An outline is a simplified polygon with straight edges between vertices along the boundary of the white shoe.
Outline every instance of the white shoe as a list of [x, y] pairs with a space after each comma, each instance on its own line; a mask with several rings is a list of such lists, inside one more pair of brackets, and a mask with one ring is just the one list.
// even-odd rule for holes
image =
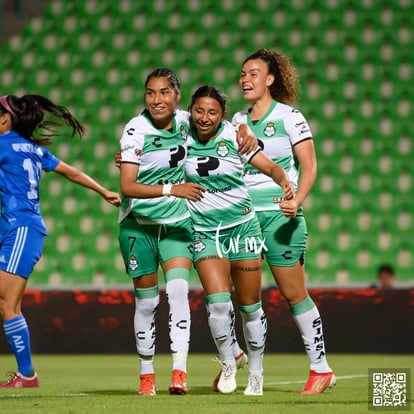
[[263, 395], [263, 376], [261, 375], [253, 374], [249, 374], [248, 383], [247, 387], [244, 391], [244, 395], [253, 396], [259, 396]]
[[[242, 350], [240, 350], [240, 354], [235, 358], [237, 370], [242, 369], [243, 369], [246, 364], [248, 364], [248, 357], [246, 353]], [[217, 385], [220, 379], [222, 371], [221, 370], [215, 378], [213, 382], [212, 388], [214, 392], [219, 392]], [[215, 361], [220, 362], [216, 357]]]
[[227, 394], [235, 392], [237, 388], [236, 380], [236, 376], [237, 370], [236, 366], [222, 361], [222, 368], [220, 378], [217, 384], [218, 391], [224, 394]]

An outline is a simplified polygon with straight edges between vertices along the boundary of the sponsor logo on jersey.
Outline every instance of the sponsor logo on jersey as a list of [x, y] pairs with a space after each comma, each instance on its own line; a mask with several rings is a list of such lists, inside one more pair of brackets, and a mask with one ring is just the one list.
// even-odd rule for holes
[[132, 255], [131, 255], [129, 259], [129, 268], [134, 271], [135, 270], [139, 267], [139, 265], [137, 261], [136, 256]]
[[309, 126], [308, 126], [307, 122], [303, 121], [302, 122], [296, 123], [295, 126], [296, 129], [300, 129], [299, 135], [310, 132]]
[[275, 126], [273, 122], [268, 122], [263, 132], [265, 136], [270, 137], [274, 135], [275, 135], [276, 131]]
[[218, 144], [217, 150], [217, 154], [222, 157], [224, 157], [228, 155], [229, 154], [229, 150], [225, 142], [224, 141], [220, 141]]

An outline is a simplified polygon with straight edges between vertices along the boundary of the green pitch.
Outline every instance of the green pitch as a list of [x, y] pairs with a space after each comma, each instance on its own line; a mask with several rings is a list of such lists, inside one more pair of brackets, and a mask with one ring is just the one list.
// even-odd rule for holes
[[[247, 397], [242, 394], [247, 381], [247, 368], [238, 372], [238, 392], [232, 395], [214, 394], [211, 389], [211, 384], [219, 369], [219, 365], [213, 361], [214, 354], [191, 354], [189, 360], [189, 394], [185, 396], [169, 395], [168, 390], [171, 368], [171, 357], [165, 354], [156, 356], [157, 397], [144, 397], [135, 395], [138, 384], [138, 368], [136, 355], [34, 355], [34, 361], [42, 385], [37, 389], [0, 390], [0, 414], [28, 414], [47, 413], [62, 414], [77, 413], [94, 414], [111, 413], [168, 414], [207, 413], [211, 414], [294, 413], [302, 414], [325, 413], [368, 413], [368, 368], [414, 368], [414, 355], [381, 355], [329, 354], [329, 361], [337, 377], [337, 386], [320, 395], [298, 395], [307, 377], [307, 360], [304, 354], [265, 354], [265, 367], [264, 395], [260, 397]], [[0, 359], [0, 374], [15, 367], [14, 358], [4, 354]]]

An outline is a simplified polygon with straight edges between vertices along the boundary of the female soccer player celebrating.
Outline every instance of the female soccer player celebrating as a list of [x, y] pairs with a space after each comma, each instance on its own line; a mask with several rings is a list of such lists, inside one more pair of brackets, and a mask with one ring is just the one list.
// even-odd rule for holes
[[243, 156], [239, 154], [235, 128], [224, 119], [226, 112], [226, 99], [220, 90], [212, 86], [202, 86], [193, 94], [190, 108], [192, 128], [188, 143], [188, 156], [185, 164], [187, 181], [200, 184], [206, 189], [200, 200], [188, 200], [188, 205], [194, 230], [194, 263], [205, 291], [209, 326], [220, 355], [222, 370], [217, 386], [221, 393], [233, 393], [236, 389], [236, 374], [237, 364], [233, 348], [234, 344], [233, 329], [234, 319], [231, 298], [232, 285], [234, 285], [239, 309], [242, 315], [243, 329], [249, 356], [249, 379], [244, 395], [263, 395], [263, 357], [266, 333], [266, 320], [261, 304], [261, 254], [265, 245], [247, 188], [244, 182], [244, 164], [248, 163], [261, 171], [282, 189], [278, 196], [288, 199], [294, 196], [286, 172], [263, 153], [259, 147], [249, 154]]
[[1, 199], [0, 234], [0, 312], [6, 337], [17, 362], [17, 372], [12, 373], [9, 381], [0, 385], [3, 388], [39, 387], [39, 380], [32, 363], [29, 329], [25, 319], [21, 312], [21, 302], [28, 278], [42, 253], [46, 231], [39, 204], [39, 183], [42, 171], [53, 171], [80, 185], [95, 191], [104, 197], [106, 201], [116, 206], [120, 204], [119, 195], [104, 188], [89, 176], [55, 157], [44, 147], [52, 142], [51, 135], [35, 135], [40, 130], [51, 131], [53, 123], [43, 120], [46, 112], [72, 128], [72, 136], [76, 133], [83, 134], [85, 130], [66, 108], [56, 105], [45, 97], [34, 95], [26, 95], [21, 97], [11, 96], [0, 96], [0, 191]]
[[[264, 153], [284, 167], [295, 187], [296, 193], [293, 199], [282, 201], [279, 205], [272, 202], [274, 195], [282, 196], [282, 189], [264, 174], [253, 167], [248, 167], [245, 178], [266, 243], [267, 249], [265, 256], [281, 293], [289, 304], [292, 314], [301, 333], [310, 362], [310, 376], [301, 394], [317, 394], [335, 384], [335, 377], [327, 362], [321, 320], [318, 310], [308, 293], [305, 282], [305, 249], [307, 230], [302, 205], [313, 185], [317, 172], [315, 150], [309, 125], [301, 113], [292, 106], [297, 98], [296, 88], [297, 78], [295, 69], [284, 55], [262, 48], [246, 58], [243, 63], [239, 82], [243, 97], [251, 104], [249, 109], [234, 115], [233, 120], [235, 124], [247, 123], [258, 139]], [[298, 163], [302, 171], [299, 175]]]
[[135, 292], [135, 313], [134, 324], [137, 348], [140, 364], [140, 385], [137, 392], [141, 395], [156, 395], [154, 366], [155, 314], [159, 303], [158, 266], [161, 265], [165, 277], [168, 302], [171, 349], [173, 360], [172, 378], [169, 388], [170, 394], [187, 394], [187, 360], [190, 330], [190, 312], [188, 300], [188, 282], [192, 261], [190, 217], [186, 207], [185, 198], [196, 200], [201, 198], [202, 187], [197, 184], [184, 183], [184, 164], [187, 151], [187, 137], [189, 130], [188, 112], [176, 109], [180, 96], [180, 82], [170, 69], [157, 69], [148, 75], [145, 85], [145, 111], [133, 119], [125, 126], [121, 141], [121, 173], [120, 177], [121, 193], [125, 197], [121, 206], [119, 242], [127, 272], [132, 279]]

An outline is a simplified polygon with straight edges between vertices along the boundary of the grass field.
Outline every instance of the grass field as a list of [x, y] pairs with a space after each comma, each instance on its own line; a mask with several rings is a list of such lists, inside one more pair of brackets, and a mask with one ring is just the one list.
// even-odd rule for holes
[[[220, 414], [229, 413], [244, 414], [250, 413], [303, 413], [310, 414], [331, 413], [335, 414], [348, 413], [356, 414], [368, 412], [368, 368], [407, 368], [414, 367], [414, 355], [382, 355], [330, 354], [329, 361], [337, 376], [337, 386], [320, 395], [298, 395], [297, 392], [302, 388], [307, 376], [307, 360], [305, 355], [297, 354], [265, 354], [265, 374], [264, 395], [260, 397], [247, 397], [242, 394], [247, 381], [247, 369], [239, 371], [237, 393], [230, 395], [214, 394], [211, 389], [212, 380], [218, 372], [219, 365], [212, 361], [215, 355], [207, 354], [192, 354], [189, 358], [189, 394], [185, 396], [169, 396], [168, 391], [171, 366], [171, 356], [163, 354], [156, 355], [157, 397], [142, 397], [135, 394], [138, 384], [138, 374], [137, 359], [136, 355], [34, 355], [34, 362], [42, 385], [38, 389], [0, 390], [0, 414], [24, 414], [51, 413], [63, 414], [125, 413], [159, 413], [178, 414], [195, 413], [199, 414], [208, 413]], [[14, 358], [7, 355], [0, 358], [0, 373], [15, 368]]]

